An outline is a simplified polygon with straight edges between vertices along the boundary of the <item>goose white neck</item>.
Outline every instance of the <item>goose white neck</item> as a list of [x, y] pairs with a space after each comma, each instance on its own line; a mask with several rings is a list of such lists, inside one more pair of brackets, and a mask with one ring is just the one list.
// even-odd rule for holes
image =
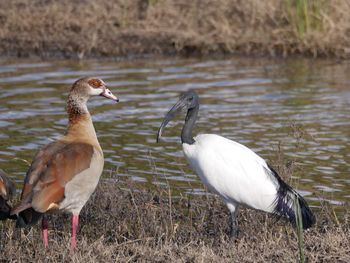
[[68, 97], [67, 102], [67, 111], [69, 115], [72, 114], [79, 114], [77, 115], [84, 114], [89, 114], [89, 112], [87, 106], [88, 97], [79, 96], [78, 94], [71, 92]]

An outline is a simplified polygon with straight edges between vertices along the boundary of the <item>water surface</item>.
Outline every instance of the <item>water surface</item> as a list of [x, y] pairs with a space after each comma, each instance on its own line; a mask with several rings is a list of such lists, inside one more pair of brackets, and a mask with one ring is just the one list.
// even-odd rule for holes
[[157, 59], [126, 61], [50, 61], [44, 62], [0, 60], [0, 166], [21, 186], [27, 168], [35, 152], [42, 146], [62, 135], [66, 128], [65, 98], [72, 83], [82, 76], [97, 76], [103, 78], [121, 101], [117, 104], [101, 98], [92, 98], [88, 105], [93, 117], [98, 136], [106, 158], [104, 177], [112, 176], [120, 180], [131, 179], [147, 187], [158, 185], [170, 185], [175, 195], [180, 193], [201, 194], [205, 191], [197, 176], [191, 171], [182, 155], [179, 135], [184, 116], [179, 117], [164, 131], [164, 140], [159, 144], [155, 143], [156, 132], [166, 112], [176, 101], [180, 93], [192, 88], [199, 93], [201, 105], [195, 133], [216, 133], [244, 144], [272, 163], [279, 163], [278, 148], [282, 150], [283, 163], [297, 163], [290, 183], [299, 190], [312, 205], [318, 207], [322, 199], [343, 210], [342, 205], [350, 200], [350, 132], [349, 128], [350, 84], [349, 64], [330, 61], [300, 60], [276, 60], [236, 58], [223, 60], [177, 59]]

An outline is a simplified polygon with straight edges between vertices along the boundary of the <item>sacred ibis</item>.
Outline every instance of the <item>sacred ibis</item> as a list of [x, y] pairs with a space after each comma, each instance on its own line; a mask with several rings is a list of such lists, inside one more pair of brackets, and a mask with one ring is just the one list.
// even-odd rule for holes
[[296, 224], [296, 204], [299, 204], [301, 213], [303, 228], [306, 229], [312, 226], [315, 222], [315, 217], [302, 196], [296, 192], [293, 188], [283, 181], [276, 171], [259, 156], [247, 147], [236, 142], [215, 134], [201, 134], [195, 137], [192, 136], [192, 130], [196, 120], [199, 109], [199, 99], [197, 94], [193, 91], [188, 91], [182, 95], [175, 105], [170, 110], [166, 115], [159, 129], [157, 136], [157, 142], [158, 142], [167, 124], [182, 110], [186, 110], [187, 112], [184, 125], [181, 133], [181, 138], [184, 155], [192, 168], [198, 175], [204, 184], [213, 192], [219, 195], [223, 199], [231, 213], [231, 237], [237, 236], [238, 232], [236, 221], [237, 210], [240, 205], [274, 214], [279, 218], [283, 217], [287, 219], [294, 225]]

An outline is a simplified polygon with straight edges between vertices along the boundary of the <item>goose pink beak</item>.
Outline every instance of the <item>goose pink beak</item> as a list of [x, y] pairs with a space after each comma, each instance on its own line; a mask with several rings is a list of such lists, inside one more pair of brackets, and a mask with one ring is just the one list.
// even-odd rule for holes
[[114, 100], [114, 101], [119, 102], [119, 99], [114, 95], [113, 94], [108, 88], [104, 88], [106, 89], [99, 95], [109, 99]]

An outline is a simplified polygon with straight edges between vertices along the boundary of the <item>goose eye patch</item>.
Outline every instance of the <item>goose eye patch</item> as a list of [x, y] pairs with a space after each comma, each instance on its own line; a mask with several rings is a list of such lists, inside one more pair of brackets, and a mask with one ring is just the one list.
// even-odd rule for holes
[[104, 85], [102, 84], [101, 80], [97, 79], [92, 79], [88, 81], [88, 84], [94, 88], [99, 88]]

